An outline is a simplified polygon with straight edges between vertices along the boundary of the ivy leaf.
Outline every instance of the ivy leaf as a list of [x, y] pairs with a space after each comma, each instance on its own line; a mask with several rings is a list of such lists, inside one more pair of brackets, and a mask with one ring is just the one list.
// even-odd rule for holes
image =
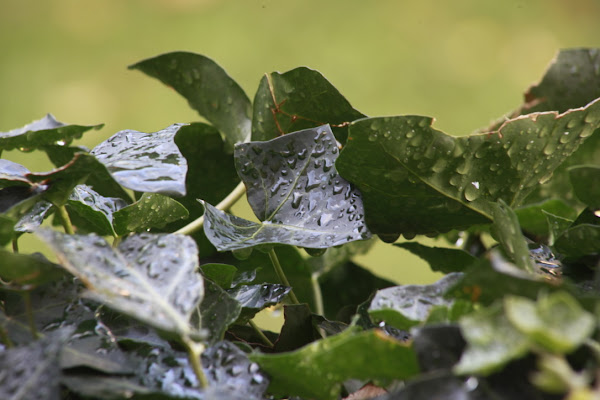
[[447, 290], [458, 282], [462, 278], [462, 273], [450, 273], [432, 285], [406, 285], [391, 287], [377, 291], [369, 307], [368, 311], [372, 318], [378, 321], [383, 321], [399, 329], [407, 329], [427, 319], [431, 311], [434, 306], [452, 306], [453, 300], [445, 299], [444, 295]]
[[102, 236], [115, 236], [115, 232], [113, 228], [113, 217], [116, 212], [127, 205], [125, 201], [119, 198], [109, 198], [102, 196], [86, 185], [79, 185], [74, 188], [66, 204], [66, 207], [72, 222], [77, 228], [79, 233], [96, 233]]
[[6, 132], [0, 132], [0, 150], [11, 150], [17, 148], [23, 151], [30, 151], [50, 145], [58, 144], [62, 146], [70, 144], [73, 139], [81, 138], [83, 133], [92, 129], [98, 130], [103, 127], [103, 124], [86, 126], [66, 124], [56, 120], [52, 114], [47, 114], [46, 116], [23, 127]]
[[56, 367], [60, 350], [72, 331], [71, 329], [62, 329], [48, 335], [42, 339], [23, 347], [5, 350], [0, 353], [0, 368], [3, 372], [0, 378], [0, 398], [8, 400], [35, 399], [60, 400], [60, 382], [61, 370]]
[[600, 166], [575, 166], [568, 170], [574, 191], [578, 199], [593, 209], [600, 209]]
[[172, 52], [141, 61], [129, 67], [129, 69], [137, 69], [173, 88], [187, 100], [190, 106], [222, 132], [231, 146], [239, 142], [244, 142], [250, 139], [252, 105], [241, 87], [218, 65], [212, 60], [201, 55], [187, 52]]
[[242, 324], [253, 318], [255, 314], [263, 309], [280, 303], [287, 295], [292, 288], [278, 284], [273, 284], [265, 283], [257, 285], [242, 285], [235, 288], [227, 290], [227, 293], [233, 298], [241, 304], [242, 310], [240, 317], [237, 322]]
[[394, 246], [405, 249], [427, 262], [433, 271], [440, 272], [447, 274], [453, 272], [462, 272], [476, 260], [473, 256], [461, 249], [433, 247], [429, 247], [416, 242], [406, 242], [402, 243], [395, 243]]
[[347, 133], [347, 124], [365, 115], [354, 109], [335, 87], [322, 75], [317, 71], [304, 67], [300, 67], [281, 74], [276, 72], [266, 75], [262, 79], [254, 99], [254, 113], [252, 121], [252, 140], [257, 141], [269, 140], [286, 133], [319, 126], [327, 123], [333, 126], [333, 132], [337, 140], [345, 144]]
[[460, 332], [460, 330], [456, 324], [437, 324], [433, 325], [427, 325], [413, 330], [414, 337], [413, 342], [422, 372], [430, 372], [438, 370], [446, 370], [450, 369], [458, 362], [465, 347], [466, 343]]
[[201, 271], [203, 276], [211, 280], [215, 283], [220, 287], [224, 289], [229, 289], [233, 282], [235, 274], [236, 276], [237, 269], [235, 266], [227, 264], [212, 263], [209, 263], [201, 265]]
[[26, 186], [31, 185], [29, 181], [26, 177], [30, 172], [27, 168], [17, 163], [4, 159], [0, 159], [0, 187], [3, 188], [13, 186]]
[[562, 200], [558, 199], [550, 199], [541, 203], [531, 204], [515, 209], [514, 211], [518, 218], [521, 228], [526, 232], [539, 237], [547, 237], [549, 234], [549, 229], [545, 213], [548, 213], [572, 220], [577, 216], [577, 212]]
[[203, 323], [204, 329], [208, 330], [208, 339], [209, 343], [214, 343], [223, 339], [226, 330], [239, 319], [242, 307], [239, 301], [233, 297], [215, 283], [207, 279], [204, 282], [205, 294], [200, 306], [200, 319]]
[[203, 282], [201, 277], [196, 271], [198, 267], [197, 249], [194, 241], [186, 236], [176, 235], [160, 235], [142, 234], [129, 236], [115, 250], [102, 238], [93, 234], [85, 236], [66, 235], [55, 231], [41, 230], [37, 233], [55, 252], [64, 267], [83, 282], [90, 291], [85, 295], [161, 330], [181, 335], [198, 335], [189, 324], [189, 318], [203, 295]]
[[49, 261], [41, 254], [37, 253], [29, 255], [8, 252], [0, 249], [0, 259], [2, 259], [2, 263], [0, 263], [0, 278], [2, 282], [0, 288], [4, 289], [21, 290], [30, 290], [35, 287], [41, 285], [57, 280], [64, 275], [64, 271], [57, 265]]
[[175, 135], [183, 124], [174, 124], [160, 131], [152, 133], [145, 133], [132, 130], [120, 131], [94, 148], [90, 153], [105, 166], [119, 184], [129, 189], [140, 192], [159, 193], [170, 195], [182, 196], [186, 194], [185, 181], [185, 176], [187, 172], [187, 162], [174, 142]]
[[370, 234], [365, 224], [360, 193], [336, 173], [334, 165], [338, 152], [335, 140], [328, 125], [286, 135], [267, 142], [252, 142], [237, 145], [235, 150], [236, 166], [247, 188], [248, 200], [254, 212], [262, 222], [257, 223], [226, 214], [206, 203], [204, 231], [210, 241], [221, 251], [233, 250], [264, 244], [287, 244], [311, 248], [326, 248], [357, 240], [370, 238]]
[[162, 228], [171, 222], [188, 217], [188, 212], [180, 203], [166, 196], [159, 194], [144, 193], [139, 200], [132, 204], [121, 208], [113, 214], [114, 220], [114, 228], [116, 233], [121, 236], [131, 232], [140, 232], [147, 229], [154, 228]]
[[[418, 372], [416, 357], [412, 349], [405, 344], [377, 330], [358, 332], [354, 329], [348, 329], [341, 333], [312, 343], [293, 352], [274, 354], [251, 354], [249, 358], [258, 363], [261, 367], [272, 379], [269, 392], [276, 396], [298, 396], [310, 398], [329, 399], [337, 399], [342, 383], [348, 379], [377, 380], [386, 381], [409, 378]], [[376, 363], [368, 361], [377, 359]]]
[[521, 231], [517, 216], [511, 208], [506, 205], [502, 199], [497, 203], [492, 205], [492, 213], [494, 221], [492, 228], [492, 232], [501, 245], [504, 250], [509, 257], [517, 266], [525, 271], [534, 272], [535, 268], [533, 260], [531, 258], [527, 242]]
[[600, 250], [600, 224], [590, 224], [584, 223], [582, 224], [577, 224], [570, 227], [561, 233], [554, 242], [554, 246], [557, 252], [565, 256], [574, 257], [581, 257], [586, 255], [597, 254]]
[[452, 229], [460, 229], [487, 222], [492, 215], [491, 204], [501, 199], [512, 207], [518, 206], [539, 184], [549, 180], [553, 171], [573, 153], [600, 125], [600, 100], [583, 108], [568, 111], [560, 115], [554, 112], [532, 114], [507, 121], [495, 133], [456, 137], [450, 136], [431, 128], [432, 118], [408, 116], [363, 119], [352, 123], [349, 128], [349, 139], [336, 164], [341, 175], [358, 186], [363, 195], [368, 225], [373, 232], [386, 234], [403, 233], [408, 235], [442, 233]]
[[32, 208], [20, 218], [14, 226], [14, 230], [17, 232], [24, 232], [31, 233], [43, 223], [44, 219], [51, 214], [52, 208], [52, 204], [48, 202], [44, 201], [39, 201], [34, 204]]

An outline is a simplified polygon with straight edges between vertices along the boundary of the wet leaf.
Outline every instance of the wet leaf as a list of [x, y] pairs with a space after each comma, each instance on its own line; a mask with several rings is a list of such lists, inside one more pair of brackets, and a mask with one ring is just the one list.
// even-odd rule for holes
[[507, 121], [494, 133], [457, 137], [453, 137], [431, 128], [432, 118], [409, 116], [363, 119], [352, 123], [349, 128], [349, 139], [336, 164], [341, 175], [356, 185], [363, 195], [368, 226], [374, 233], [430, 234], [465, 228], [490, 221], [492, 203], [502, 199], [512, 207], [516, 207], [540, 184], [550, 179], [552, 172], [572, 154], [600, 125], [600, 100], [580, 109], [571, 110], [559, 115], [554, 112], [532, 114]]
[[550, 245], [554, 245], [554, 242], [573, 224], [573, 220], [561, 217], [548, 212], [543, 211], [545, 217], [548, 225], [549, 237], [548, 242]]
[[224, 289], [229, 289], [232, 285], [234, 277], [237, 271], [236, 267], [228, 264], [208, 263], [209, 264], [204, 264], [200, 267], [203, 276], [211, 280], [215, 283], [220, 287]]
[[504, 308], [507, 317], [514, 326], [533, 341], [552, 352], [569, 353], [581, 345], [595, 330], [596, 324], [594, 317], [583, 309], [573, 297], [566, 292], [562, 291], [547, 295], [543, 295], [535, 302], [526, 298], [515, 296], [505, 296], [504, 301]]
[[496, 303], [491, 306], [464, 317], [460, 321], [461, 332], [467, 343], [467, 348], [463, 353], [459, 363], [454, 368], [454, 372], [461, 375], [468, 374], [488, 375], [493, 372], [500, 370], [506, 363], [523, 356], [528, 352], [530, 343], [528, 337], [515, 328], [504, 314], [501, 303]]
[[[269, 392], [277, 396], [290, 395], [323, 399], [337, 399], [342, 383], [349, 379], [389, 381], [395, 379], [405, 379], [416, 374], [418, 369], [415, 353], [407, 345], [377, 330], [358, 332], [354, 329], [349, 329], [339, 334], [313, 343], [292, 352], [275, 354], [263, 354], [257, 353], [250, 355], [250, 359], [258, 363], [272, 379]], [[376, 363], [368, 361], [377, 359]]]
[[430, 267], [433, 271], [440, 272], [447, 274], [453, 272], [462, 272], [468, 268], [476, 259], [471, 255], [463, 250], [451, 248], [429, 247], [416, 242], [405, 242], [403, 243], [397, 243], [393, 245], [405, 249], [416, 255], [428, 263]]
[[24, 232], [31, 233], [43, 223], [44, 219], [48, 217], [51, 212], [52, 204], [48, 202], [44, 201], [40, 201], [35, 203], [31, 209], [21, 217], [15, 225], [14, 230], [18, 232]]
[[600, 166], [577, 166], [571, 168], [568, 170], [574, 191], [578, 199], [593, 209], [600, 209]]
[[32, 255], [13, 253], [0, 249], [0, 258], [2, 261], [0, 264], [0, 278], [2, 282], [0, 289], [23, 290], [30, 290], [37, 286], [45, 284], [56, 280], [64, 275], [64, 270], [57, 265], [49, 261], [40, 253], [30, 254]]
[[189, 217], [187, 210], [178, 202], [166, 196], [159, 194], [144, 193], [139, 200], [132, 204], [121, 208], [114, 212], [114, 228], [116, 233], [121, 236], [131, 232], [141, 232], [148, 229], [155, 228], [162, 228], [171, 222]]
[[78, 233], [96, 233], [102, 236], [116, 236], [115, 232], [113, 228], [113, 215], [128, 204], [124, 200], [117, 198], [109, 198], [102, 196], [86, 185], [79, 185], [74, 188], [66, 204], [66, 207], [72, 222], [77, 228]]
[[61, 370], [56, 367], [60, 350], [72, 331], [71, 329], [64, 329], [48, 335], [43, 339], [39, 340], [24, 347], [10, 349], [0, 352], [0, 369], [2, 373], [0, 377], [0, 398], [8, 400], [35, 399], [60, 400], [60, 382]]
[[79, 368], [83, 367], [92, 369], [107, 374], [132, 374], [135, 370], [135, 365], [132, 359], [114, 343], [108, 341], [107, 338], [97, 335], [84, 336], [80, 334], [66, 345], [61, 352], [59, 363], [61, 369]]
[[316, 331], [313, 322], [312, 314], [307, 304], [291, 305], [284, 305], [284, 322], [279, 335], [275, 343], [274, 350], [277, 353], [293, 351], [301, 347], [321, 338], [318, 331]]
[[4, 159], [0, 159], [0, 187], [3, 188], [11, 186], [29, 186], [30, 183], [26, 176], [31, 172], [25, 167], [17, 163]]
[[312, 256], [307, 260], [316, 276], [319, 277], [334, 269], [342, 266], [349, 262], [354, 256], [365, 254], [369, 251], [376, 242], [376, 238], [370, 238], [372, 239], [352, 242], [339, 246], [327, 248], [323, 254], [319, 256]]
[[346, 140], [348, 123], [365, 116], [353, 108], [350, 104], [330, 82], [317, 71], [304, 67], [300, 67], [281, 74], [277, 72], [265, 75], [262, 79], [254, 99], [254, 113], [252, 123], [252, 140], [257, 141], [269, 140], [286, 133], [319, 126], [325, 124], [331, 124], [335, 138], [344, 144]]
[[486, 398], [481, 397], [466, 385], [463, 379], [449, 374], [424, 376], [415, 380], [408, 382], [406, 386], [399, 390], [377, 398], [377, 400], [426, 400], [433, 399], [456, 400], [474, 400]]
[[174, 142], [175, 135], [182, 126], [181, 124], [174, 124], [160, 131], [152, 133], [145, 133], [132, 130], [120, 131], [95, 147], [90, 154], [96, 157], [98, 161], [104, 164], [115, 180], [122, 186], [135, 191], [181, 196], [186, 195], [185, 176], [187, 172], [187, 162]]
[[179, 235], [158, 235], [144, 234], [129, 236], [115, 249], [108, 245], [105, 240], [94, 234], [83, 236], [72, 236], [49, 230], [41, 230], [37, 233], [55, 252], [64, 267], [83, 282], [90, 291], [85, 295], [161, 330], [181, 335], [197, 334], [189, 324], [189, 318], [203, 295], [203, 282], [201, 276], [196, 272], [198, 268], [197, 249], [192, 239]]
[[446, 291], [457, 283], [463, 275], [459, 273], [452, 273], [447, 275], [435, 283], [430, 285], [406, 285], [391, 287], [377, 291], [373, 299], [369, 308], [369, 313], [374, 320], [383, 321], [399, 329], [407, 329], [427, 319], [431, 311], [434, 306], [452, 306], [453, 300], [444, 298]]
[[596, 254], [600, 252], [600, 224], [595, 225], [591, 224], [578, 224], [570, 227], [560, 234], [554, 242], [554, 247], [558, 253], [565, 256], [574, 257], [581, 257], [587, 255]]
[[201, 55], [187, 52], [172, 52], [141, 61], [129, 67], [131, 69], [137, 69], [173, 88], [187, 100], [190, 106], [222, 132], [231, 146], [237, 143], [248, 141], [250, 137], [252, 105], [241, 87], [218, 65], [212, 60]]
[[205, 295], [200, 306], [200, 320], [204, 329], [208, 330], [208, 343], [214, 343], [223, 339], [225, 332], [240, 316], [242, 309], [241, 303], [215, 283], [207, 279], [204, 282]]
[[547, 237], [549, 234], [549, 229], [545, 213], [548, 213], [572, 220], [576, 217], [577, 213], [573, 208], [566, 204], [563, 200], [557, 199], [552, 199], [540, 203], [532, 204], [515, 209], [514, 211], [518, 218], [520, 226], [524, 231], [539, 237]]
[[466, 343], [460, 332], [458, 325], [454, 324], [439, 324], [435, 325], [427, 325], [413, 330], [413, 345], [418, 357], [420, 367], [422, 372], [429, 372], [439, 370], [449, 370], [458, 362], [465, 347]]
[[328, 125], [286, 135], [267, 142], [251, 142], [237, 145], [235, 150], [236, 166], [247, 188], [248, 200], [254, 212], [263, 223], [257, 223], [226, 214], [206, 203], [205, 234], [220, 251], [231, 250], [265, 244], [287, 244], [311, 248], [325, 248], [369, 238], [370, 234], [364, 222], [360, 193], [336, 173], [334, 163], [339, 151]]
[[103, 127], [103, 124], [86, 126], [67, 124], [57, 121], [52, 114], [47, 114], [46, 116], [23, 127], [6, 132], [0, 132], [0, 150], [11, 150], [17, 148], [24, 151], [29, 151], [51, 145], [59, 144], [63, 146], [70, 144], [73, 139], [81, 138], [83, 133], [92, 129], [98, 130]]
[[238, 319], [238, 323], [245, 323], [254, 317], [254, 315], [263, 309], [281, 303], [292, 288], [277, 284], [273, 284], [265, 283], [256, 285], [242, 285], [226, 291], [229, 295], [241, 304], [242, 308], [242, 313]]

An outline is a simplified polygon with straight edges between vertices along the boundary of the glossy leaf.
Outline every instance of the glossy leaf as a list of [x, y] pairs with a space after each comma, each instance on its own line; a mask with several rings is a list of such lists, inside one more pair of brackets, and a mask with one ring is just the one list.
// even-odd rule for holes
[[[342, 333], [310, 344], [293, 352], [274, 354], [261, 354], [257, 353], [250, 355], [250, 359], [258, 363], [261, 367], [272, 379], [269, 392], [277, 396], [289, 395], [323, 399], [336, 399], [339, 394], [342, 382], [352, 378], [366, 380], [389, 381], [395, 379], [405, 379], [417, 373], [418, 367], [414, 352], [406, 344], [396, 340], [377, 330], [358, 332], [352, 328]], [[378, 360], [374, 364], [368, 360]]]
[[518, 206], [538, 185], [550, 179], [552, 172], [574, 152], [600, 125], [600, 100], [580, 109], [571, 110], [559, 115], [553, 112], [532, 114], [507, 121], [494, 133], [457, 137], [452, 137], [432, 128], [432, 118], [413, 116], [362, 119], [349, 126], [349, 141], [335, 164], [341, 175], [358, 186], [363, 195], [368, 225], [373, 232], [388, 234], [396, 233], [421, 234], [443, 232], [488, 222], [491, 217], [491, 203], [501, 199], [512, 207]]
[[377, 291], [369, 307], [369, 313], [373, 319], [385, 322], [399, 329], [407, 329], [421, 322], [426, 320], [434, 306], [450, 306], [454, 300], [444, 298], [445, 292], [451, 287], [455, 285], [461, 278], [463, 274], [457, 273], [452, 273], [447, 275], [435, 283], [430, 285], [407, 285], [391, 287]]
[[67, 210], [73, 224], [77, 227], [78, 233], [96, 233], [102, 236], [115, 236], [115, 232], [113, 228], [113, 217], [116, 212], [127, 205], [124, 200], [117, 198], [109, 198], [102, 196], [86, 185], [78, 185], [74, 189], [66, 204]]
[[328, 125], [318, 128], [301, 131], [265, 142], [254, 142], [237, 145], [235, 150], [236, 166], [247, 188], [248, 200], [253, 210], [262, 223], [256, 223], [237, 217], [228, 215], [206, 203], [205, 234], [220, 251], [232, 250], [263, 244], [287, 244], [311, 248], [326, 248], [357, 240], [370, 238], [370, 234], [365, 224], [360, 193], [336, 173], [334, 163], [339, 151]]
[[501, 303], [497, 303], [492, 306], [478, 311], [461, 319], [460, 324], [461, 331], [467, 343], [467, 348], [463, 353], [459, 363], [454, 368], [454, 372], [458, 374], [470, 374], [487, 375], [500, 369], [510, 361], [524, 356], [529, 349], [529, 339], [512, 325], [504, 314]]
[[14, 230], [18, 232], [24, 232], [31, 233], [42, 224], [45, 218], [51, 213], [52, 209], [52, 204], [48, 202], [44, 201], [40, 201], [35, 203], [31, 209], [21, 217], [14, 227]]
[[172, 52], [147, 59], [130, 66], [129, 69], [137, 69], [173, 88], [187, 100], [190, 106], [222, 132], [231, 146], [239, 142], [244, 142], [250, 139], [252, 105], [241, 87], [218, 65], [212, 60], [201, 55], [187, 52]]
[[397, 243], [393, 245], [405, 249], [416, 255], [428, 263], [430, 267], [433, 271], [440, 272], [447, 274], [453, 272], [463, 272], [477, 259], [463, 250], [451, 248], [429, 247], [416, 242], [405, 242], [403, 243]]
[[537, 302], [519, 296], [505, 296], [504, 305], [506, 316], [515, 327], [536, 343], [553, 352], [569, 353], [581, 345], [592, 334], [596, 327], [596, 323], [593, 316], [582, 308], [575, 299], [566, 292], [556, 292], [546, 296], [542, 295]]
[[551, 246], [572, 224], [573, 220], [561, 217], [548, 212], [543, 211], [544, 215], [546, 219], [548, 225], [549, 237], [548, 242]]
[[159, 235], [143, 234], [130, 236], [121, 243], [117, 249], [110, 247], [104, 239], [93, 234], [85, 236], [70, 236], [54, 231], [42, 230], [37, 233], [56, 253], [64, 267], [83, 282], [89, 290], [86, 296], [105, 304], [159, 329], [181, 335], [189, 335], [195, 333], [189, 324], [189, 318], [203, 296], [203, 282], [201, 277], [196, 271], [198, 267], [197, 251], [195, 243], [189, 238], [179, 235]]
[[266, 283], [257, 285], [242, 285], [226, 291], [229, 295], [241, 304], [242, 308], [242, 312], [238, 320], [239, 323], [244, 323], [253, 318], [255, 314], [263, 309], [277, 304], [283, 301], [292, 288], [277, 284], [271, 284]]
[[171, 222], [182, 219], [186, 219], [189, 215], [186, 209], [179, 202], [161, 194], [156, 194], [144, 193], [139, 200], [132, 204], [121, 208], [113, 213], [115, 232], [119, 235], [124, 235], [131, 232], [141, 232], [153, 228], [162, 228]]
[[277, 72], [265, 75], [262, 79], [254, 99], [254, 113], [252, 123], [252, 140], [257, 141], [269, 140], [284, 134], [325, 124], [330, 124], [333, 128], [336, 139], [343, 143], [346, 141], [348, 123], [365, 116], [353, 108], [350, 104], [330, 82], [317, 71], [304, 67], [300, 67], [281, 74]]
[[600, 166], [577, 166], [569, 169], [570, 178], [575, 194], [578, 198], [581, 201], [590, 207], [596, 209], [600, 209]]
[[187, 162], [174, 142], [175, 135], [182, 126], [181, 124], [174, 124], [160, 131], [152, 133], [145, 133], [132, 130], [120, 131], [95, 147], [90, 154], [96, 157], [108, 170], [119, 184], [134, 191], [184, 196], [186, 192], [185, 183], [185, 176], [187, 172]]
[[83, 133], [92, 129], [99, 129], [103, 127], [103, 124], [86, 126], [66, 124], [56, 120], [52, 114], [47, 114], [46, 116], [23, 127], [6, 132], [0, 132], [0, 150], [11, 150], [17, 148], [24, 151], [29, 151], [51, 145], [58, 144], [62, 146], [70, 144], [73, 139], [81, 138]]
[[200, 321], [202, 325], [208, 332], [208, 343], [214, 343], [223, 339], [226, 330], [239, 318], [242, 311], [242, 307], [239, 301], [229, 294], [215, 283], [209, 280], [204, 280], [204, 286], [205, 294], [199, 309], [200, 313]]
[[497, 204], [492, 204], [492, 214], [494, 221], [492, 228], [492, 233], [502, 246], [503, 249], [510, 259], [520, 268], [532, 273], [535, 269], [533, 261], [530, 256], [529, 249], [527, 242], [521, 231], [517, 216], [511, 208], [506, 205], [501, 199]]
[[0, 258], [2, 261], [0, 264], [0, 277], [2, 284], [0, 284], [0, 289], [25, 290], [30, 290], [35, 287], [58, 279], [63, 276], [64, 272], [59, 266], [46, 259], [43, 255], [38, 253], [30, 255], [25, 254], [11, 253], [0, 249]]
[[17, 163], [4, 159], [0, 159], [0, 188], [3, 188], [11, 186], [26, 186], [31, 185], [29, 181], [26, 177], [30, 172], [27, 168]]

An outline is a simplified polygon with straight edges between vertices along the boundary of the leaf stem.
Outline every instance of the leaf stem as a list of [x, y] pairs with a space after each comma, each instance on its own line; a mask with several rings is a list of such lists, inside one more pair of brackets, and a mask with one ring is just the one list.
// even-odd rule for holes
[[26, 291], [22, 295], [25, 307], [25, 311], [26, 313], [27, 319], [32, 336], [36, 339], [40, 337], [36, 327], [34, 318], [30, 292]]
[[[286, 286], [291, 287], [291, 286], [283, 270], [273, 247], [268, 254], [277, 275], [282, 284]], [[292, 288], [288, 294], [293, 304], [300, 304]]]
[[318, 276], [315, 274], [311, 274], [311, 282], [314, 298], [316, 310], [316, 314], [320, 315], [324, 315], [324, 307], [322, 293], [321, 288], [318, 281]]
[[203, 370], [201, 363], [201, 355], [204, 350], [205, 346], [201, 343], [196, 342], [186, 337], [182, 339], [188, 353], [189, 360], [200, 385], [200, 388], [207, 388], [209, 383]]
[[251, 320], [248, 323], [261, 339], [265, 345], [272, 348], [275, 346], [257, 325]]
[[64, 230], [67, 234], [72, 235], [74, 234], [74, 230], [69, 216], [65, 206], [63, 204], [62, 206], [58, 206], [56, 207], [63, 225]]
[[6, 348], [12, 348], [15, 346], [14, 345], [9, 336], [6, 330], [3, 326], [0, 326], [0, 341], [4, 344]]
[[18, 238], [14, 238], [12, 241], [12, 248], [14, 253], [19, 253]]
[[[244, 183], [240, 182], [227, 197], [224, 198], [221, 202], [216, 205], [216, 208], [220, 210], [226, 210], [230, 208], [242, 197], [246, 190]], [[174, 233], [180, 234], [184, 234], [188, 235], [202, 229], [204, 221], [204, 215], [203, 215], [187, 225], [181, 228]]]

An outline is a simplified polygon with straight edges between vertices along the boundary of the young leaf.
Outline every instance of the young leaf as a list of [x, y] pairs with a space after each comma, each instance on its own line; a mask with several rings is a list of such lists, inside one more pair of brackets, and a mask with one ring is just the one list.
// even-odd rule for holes
[[61, 370], [56, 366], [61, 348], [72, 333], [72, 329], [67, 328], [49, 334], [44, 338], [25, 347], [5, 350], [0, 353], [0, 391], [0, 398], [8, 400], [35, 399], [60, 400], [60, 382]]
[[166, 196], [159, 194], [144, 193], [139, 200], [132, 204], [121, 208], [113, 214], [114, 220], [114, 228], [116, 233], [121, 236], [131, 232], [140, 232], [147, 229], [154, 228], [162, 228], [171, 222], [181, 219], [186, 219], [189, 215], [186, 209], [178, 202]]
[[102, 236], [115, 236], [115, 232], [113, 228], [113, 217], [116, 212], [127, 205], [125, 201], [119, 198], [108, 198], [100, 195], [90, 187], [86, 185], [78, 185], [74, 189], [69, 198], [66, 205], [71, 221], [77, 228], [79, 233], [88, 233], [92, 232]]
[[360, 193], [336, 173], [334, 165], [339, 150], [329, 127], [323, 126], [293, 133], [265, 142], [252, 142], [237, 145], [235, 150], [236, 166], [247, 188], [248, 200], [254, 212], [262, 222], [256, 223], [228, 215], [206, 203], [205, 234], [220, 252], [264, 244], [287, 244], [311, 248], [325, 248], [371, 237], [365, 224]]
[[218, 65], [212, 60], [201, 55], [187, 52], [172, 52], [142, 61], [130, 66], [129, 69], [137, 69], [173, 88], [187, 100], [190, 106], [222, 132], [231, 146], [237, 143], [248, 141], [250, 137], [252, 105], [241, 87]]
[[354, 329], [348, 329], [340, 334], [314, 342], [293, 352], [274, 354], [263, 354], [257, 353], [250, 355], [250, 359], [258, 363], [272, 379], [268, 392], [277, 396], [290, 395], [327, 400], [338, 398], [342, 382], [350, 379], [375, 380], [388, 381], [395, 379], [405, 379], [416, 374], [418, 369], [415, 353], [405, 343], [398, 341], [378, 330], [359, 332]]
[[458, 282], [462, 278], [462, 273], [452, 273], [447, 275], [435, 283], [430, 285], [407, 285], [391, 287], [377, 291], [372, 301], [368, 311], [372, 318], [378, 321], [383, 321], [399, 329], [407, 329], [421, 322], [426, 320], [433, 307], [442, 305], [447, 306], [452, 305], [453, 301], [445, 298], [444, 295], [447, 290]]
[[152, 133], [146, 133], [130, 130], [120, 131], [105, 141], [96, 146], [90, 153], [107, 168], [117, 182], [123, 186], [134, 191], [183, 196], [186, 192], [185, 183], [185, 176], [187, 172], [187, 162], [174, 142], [175, 135], [183, 124], [174, 124], [160, 131]]
[[198, 266], [196, 243], [190, 238], [179, 235], [160, 235], [142, 234], [130, 236], [121, 243], [116, 249], [109, 246], [104, 239], [93, 234], [85, 236], [72, 236], [49, 230], [39, 230], [38, 234], [56, 253], [63, 266], [85, 284], [90, 291], [85, 295], [161, 330], [181, 335], [197, 334], [189, 324], [189, 318], [203, 296], [203, 280], [197, 272]]
[[395, 243], [394, 246], [406, 249], [427, 262], [433, 271], [440, 272], [447, 274], [453, 272], [462, 272], [476, 260], [473, 256], [463, 250], [450, 248], [428, 247], [416, 242], [406, 242], [402, 243]]
[[98, 130], [103, 127], [103, 124], [87, 126], [65, 124], [56, 120], [52, 114], [47, 114], [46, 116], [23, 127], [6, 132], [0, 132], [0, 151], [5, 150], [11, 150], [17, 148], [23, 151], [30, 151], [50, 145], [58, 144], [62, 146], [70, 144], [73, 140], [81, 137], [83, 133], [92, 129]]
[[327, 123], [333, 126], [333, 133], [340, 142], [345, 143], [347, 135], [347, 124], [365, 115], [354, 109], [335, 87], [322, 75], [317, 71], [302, 66], [282, 74], [275, 72], [265, 75], [262, 79], [254, 99], [254, 113], [252, 123], [252, 140], [257, 141], [269, 140], [286, 133], [319, 126]]
[[442, 232], [488, 222], [492, 212], [490, 204], [502, 198], [511, 207], [518, 206], [536, 186], [550, 179], [552, 172], [588, 138], [600, 125], [600, 101], [596, 101], [583, 108], [568, 111], [560, 115], [554, 112], [532, 114], [507, 121], [494, 133], [457, 137], [449, 136], [431, 127], [432, 118], [413, 116], [362, 119], [350, 124], [348, 143], [335, 163], [341, 175], [356, 185], [363, 194], [368, 225], [374, 233], [398, 233], [421, 234]]

